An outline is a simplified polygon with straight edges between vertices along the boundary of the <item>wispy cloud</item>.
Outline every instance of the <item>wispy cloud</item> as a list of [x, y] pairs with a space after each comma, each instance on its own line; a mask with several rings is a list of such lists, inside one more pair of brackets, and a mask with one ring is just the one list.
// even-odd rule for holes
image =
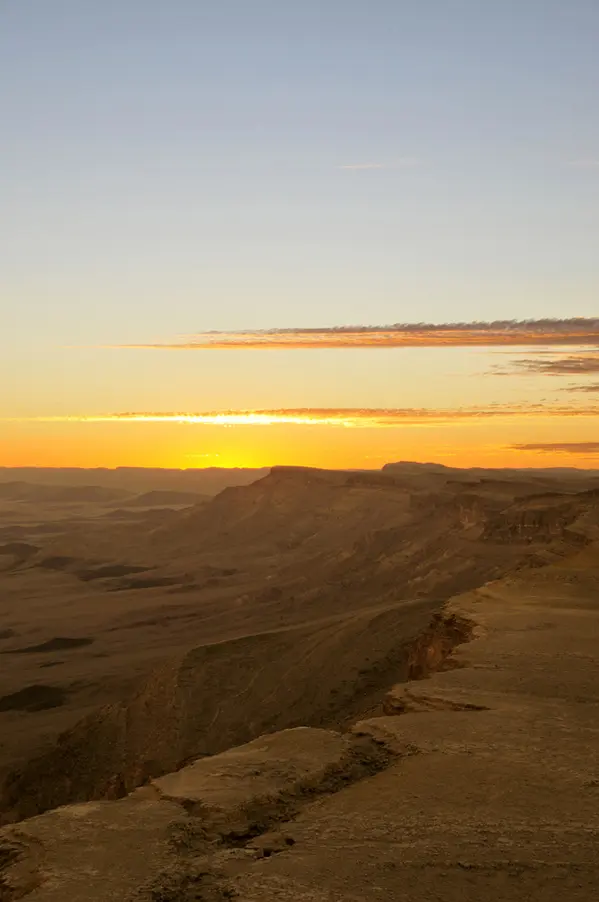
[[177, 350], [326, 349], [359, 348], [446, 347], [514, 347], [562, 345], [572, 346], [599, 345], [599, 319], [574, 318], [534, 320], [431, 324], [427, 323], [401, 323], [385, 326], [349, 326], [314, 328], [293, 328], [232, 332], [206, 332], [172, 341], [126, 345], [120, 348]]
[[599, 393], [599, 383], [591, 383], [587, 384], [576, 384], [568, 386], [561, 390], [572, 393]]
[[507, 375], [524, 373], [558, 376], [580, 376], [599, 373], [599, 354], [595, 351], [591, 351], [578, 355], [546, 357], [540, 354], [533, 357], [513, 361], [507, 370], [502, 368], [495, 374]]
[[285, 425], [354, 427], [379, 427], [405, 425], [422, 425], [460, 421], [484, 420], [492, 418], [549, 417], [599, 417], [599, 406], [575, 407], [571, 405], [505, 405], [497, 404], [484, 407], [469, 407], [432, 409], [426, 408], [308, 408], [261, 410], [237, 410], [194, 412], [127, 412], [92, 415], [81, 415], [27, 418], [11, 418], [2, 422], [73, 423], [173, 423], [223, 426], [262, 426]]
[[345, 170], [361, 171], [372, 170], [389, 170], [406, 168], [410, 168], [419, 165], [419, 159], [408, 157], [389, 162], [361, 162], [342, 164], [338, 169]]
[[543, 453], [585, 454], [599, 454], [599, 441], [588, 441], [584, 442], [558, 442], [536, 443], [518, 444], [510, 446], [510, 450], [525, 451], [531, 451]]

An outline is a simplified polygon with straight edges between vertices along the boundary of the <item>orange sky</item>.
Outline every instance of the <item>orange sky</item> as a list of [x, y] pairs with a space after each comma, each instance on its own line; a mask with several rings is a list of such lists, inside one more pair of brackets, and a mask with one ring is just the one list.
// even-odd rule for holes
[[259, 350], [236, 346], [218, 350], [168, 350], [57, 348], [40, 353], [28, 375], [0, 403], [0, 466], [133, 466], [172, 467], [302, 465], [329, 467], [377, 467], [397, 459], [427, 460], [462, 466], [599, 466], [599, 352], [593, 344], [520, 347], [521, 331], [516, 330], [515, 346], [500, 349], [456, 346], [342, 348]]
[[[295, 425], [289, 424], [222, 426], [171, 422], [118, 421], [106, 422], [23, 422], [10, 424], [9, 436], [0, 443], [0, 463], [5, 466], [52, 466], [113, 467], [117, 466], [188, 467], [221, 466], [257, 467], [278, 464], [296, 464], [325, 467], [379, 467], [386, 462], [401, 459], [436, 461], [454, 466], [564, 466], [599, 467], [599, 437], [596, 416], [569, 417], [521, 414], [468, 419], [454, 418], [443, 422], [416, 420], [408, 425], [376, 426]], [[547, 450], [517, 451], [511, 446], [533, 444], [547, 445]], [[581, 443], [589, 444], [592, 435], [598, 440], [596, 450], [579, 450]], [[551, 445], [559, 440], [560, 444], [571, 443], [571, 448], [552, 452]]]

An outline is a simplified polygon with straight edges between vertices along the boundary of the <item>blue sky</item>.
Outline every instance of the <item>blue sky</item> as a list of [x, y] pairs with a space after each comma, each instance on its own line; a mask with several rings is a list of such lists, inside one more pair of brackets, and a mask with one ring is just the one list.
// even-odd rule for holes
[[[408, 360], [387, 355], [315, 357], [313, 381], [306, 372], [307, 352], [261, 353], [151, 354], [97, 350], [98, 346], [163, 341], [200, 331], [404, 322], [595, 316], [599, 278], [599, 4], [594, 0], [343, 0], [295, 3], [242, 0], [102, 0], [0, 0], [0, 23], [0, 310], [5, 327], [0, 335], [0, 376], [20, 386], [9, 399], [10, 415], [90, 409], [176, 408], [177, 399], [209, 409], [234, 402], [235, 386], [243, 380], [239, 406], [268, 405], [269, 385], [276, 383], [276, 404], [288, 385], [290, 403], [329, 403], [378, 406], [393, 402], [386, 376], [406, 369]], [[415, 370], [439, 378], [446, 368], [479, 373], [482, 363], [449, 364], [441, 352], [432, 352]], [[365, 375], [355, 398], [349, 384], [354, 368]], [[429, 403], [433, 382], [422, 380], [422, 403]], [[455, 398], [464, 399], [464, 385], [456, 381]], [[496, 386], [499, 398], [514, 391]]]

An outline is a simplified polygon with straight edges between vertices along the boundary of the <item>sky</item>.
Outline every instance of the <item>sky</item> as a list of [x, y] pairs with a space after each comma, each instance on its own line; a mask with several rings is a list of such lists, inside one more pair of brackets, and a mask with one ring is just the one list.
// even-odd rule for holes
[[278, 463], [372, 468], [397, 459], [431, 460], [462, 466], [599, 466], [599, 4], [594, 0], [327, 0], [284, 3], [267, 0], [0, 0], [0, 385], [0, 466], [265, 466]]

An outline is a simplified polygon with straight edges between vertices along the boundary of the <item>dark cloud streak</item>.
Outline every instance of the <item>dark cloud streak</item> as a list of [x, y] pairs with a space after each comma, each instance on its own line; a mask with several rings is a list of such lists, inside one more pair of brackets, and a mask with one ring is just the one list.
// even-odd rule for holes
[[561, 390], [571, 393], [599, 393], [599, 383], [591, 383], [585, 385], [581, 384], [569, 386]]
[[518, 373], [523, 370], [529, 373], [536, 373], [544, 375], [567, 376], [592, 374], [599, 373], [599, 354], [591, 353], [577, 356], [545, 359], [541, 357], [514, 361], [513, 366]]
[[[599, 345], [599, 319], [583, 318], [565, 319], [517, 320], [501, 320], [490, 322], [451, 322], [439, 324], [423, 323], [398, 323], [386, 326], [355, 326], [291, 328], [234, 332], [206, 332], [174, 341], [120, 346], [125, 348], [177, 350], [322, 349], [360, 348], [445, 347], [477, 347], [588, 346]], [[525, 367], [531, 361], [521, 361]]]

